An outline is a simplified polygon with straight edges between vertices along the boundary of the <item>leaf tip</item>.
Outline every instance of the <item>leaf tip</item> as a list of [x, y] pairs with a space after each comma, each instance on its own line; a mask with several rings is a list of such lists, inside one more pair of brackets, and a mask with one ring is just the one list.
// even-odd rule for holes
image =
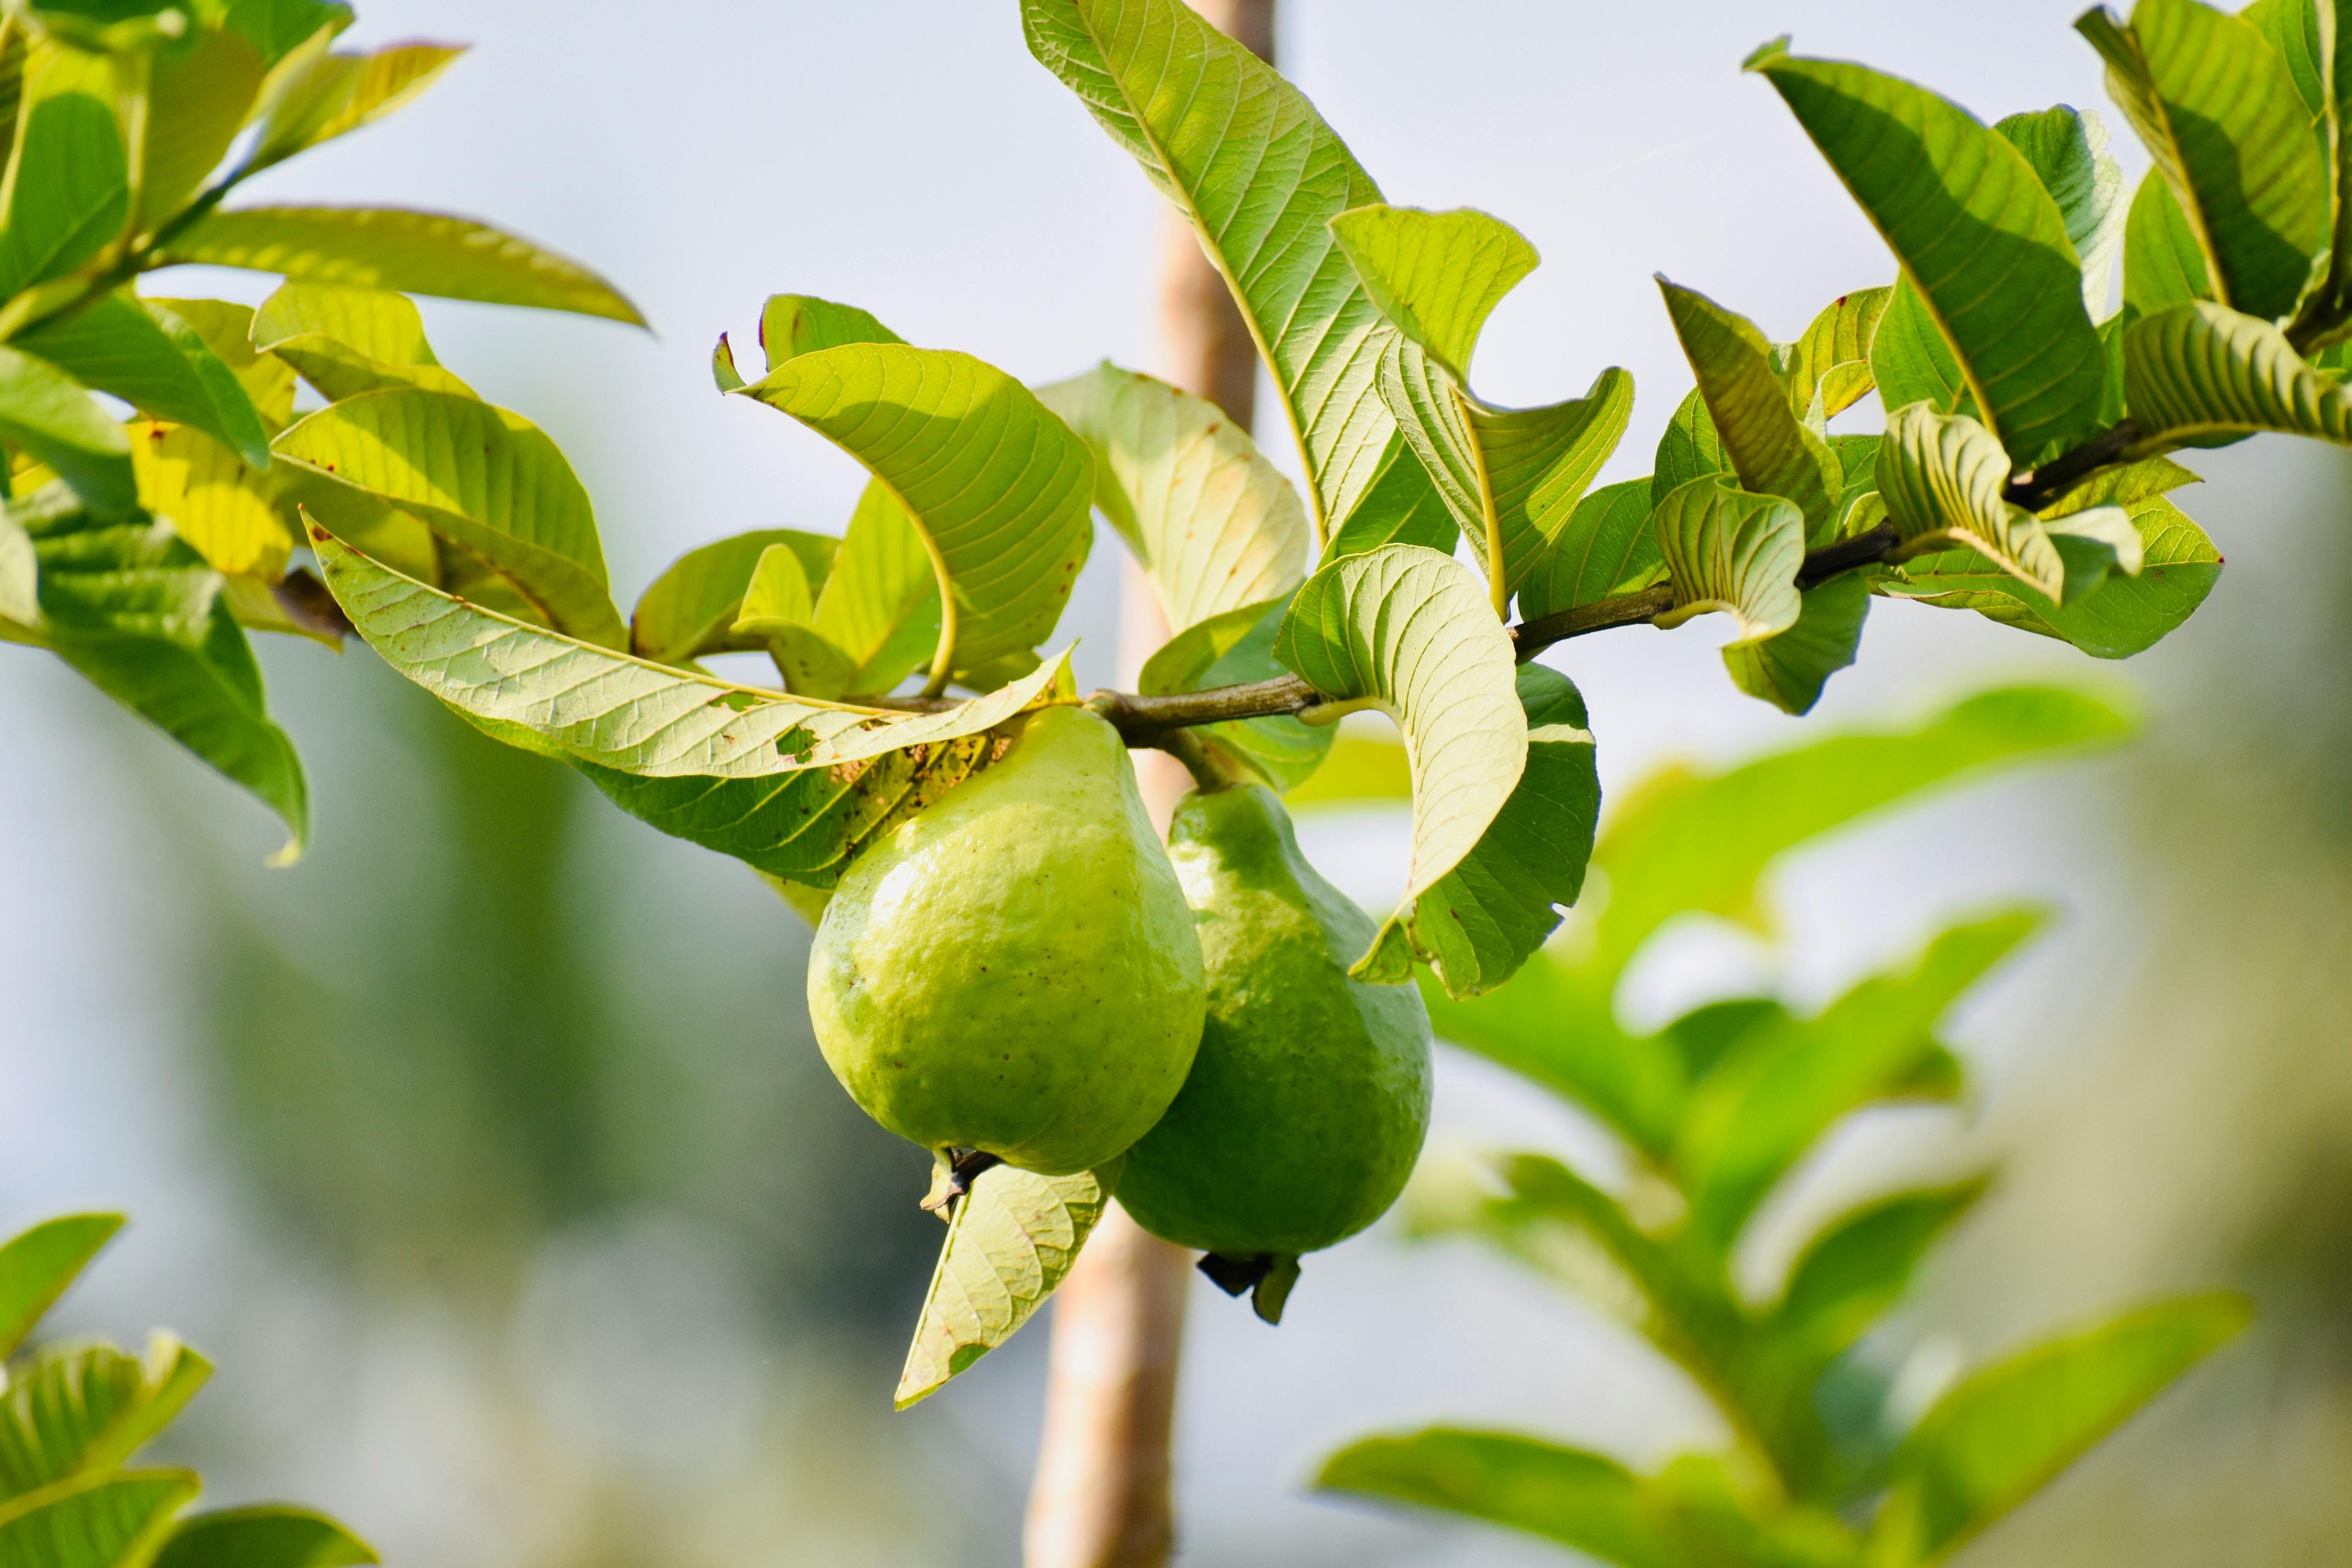
[[1788, 58], [1792, 39], [1792, 34], [1782, 34], [1760, 46], [1750, 53], [1742, 62], [1742, 71], [1758, 72], [1769, 70], [1771, 65]]

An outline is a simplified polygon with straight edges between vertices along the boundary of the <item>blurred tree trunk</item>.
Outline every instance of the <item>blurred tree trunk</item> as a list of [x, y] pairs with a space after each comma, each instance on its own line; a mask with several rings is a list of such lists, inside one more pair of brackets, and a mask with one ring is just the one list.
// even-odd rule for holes
[[[1191, 1255], [1144, 1232], [1114, 1204], [1055, 1296], [1044, 1437], [1026, 1519], [1027, 1568], [1160, 1568], [1170, 1558], [1174, 1538], [1170, 1483], [1173, 1414]], [[1164, 234], [1160, 311], [1164, 375], [1175, 385], [1215, 401], [1245, 430], [1252, 426], [1258, 359], [1250, 333], [1220, 274], [1204, 254], [1188, 220], [1170, 211]], [[1168, 637], [1170, 628], [1148, 581], [1130, 559], [1123, 580], [1122, 680], [1130, 683], [1144, 660]], [[1274, 0], [1190, 0], [1203, 17], [1265, 59], [1272, 59]], [[1190, 782], [1182, 767], [1160, 751], [1133, 753], [1148, 806], [1162, 829]]]

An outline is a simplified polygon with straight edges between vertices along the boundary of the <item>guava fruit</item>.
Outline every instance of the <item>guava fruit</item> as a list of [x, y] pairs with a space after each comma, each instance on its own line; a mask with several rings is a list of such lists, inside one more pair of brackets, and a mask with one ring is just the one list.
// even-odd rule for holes
[[1163, 1119], [1128, 1152], [1117, 1197], [1138, 1224], [1164, 1238], [1212, 1254], [1202, 1268], [1233, 1293], [1255, 1283], [1261, 1315], [1276, 1317], [1300, 1254], [1328, 1247], [1370, 1225], [1400, 1193], [1424, 1141], [1431, 1101], [1430, 1029], [1423, 1002], [1413, 986], [1380, 986], [1349, 978], [1346, 968], [1370, 946], [1376, 927], [1367, 915], [1318, 874], [1300, 851], [1288, 816], [1273, 793], [1254, 784], [1189, 795], [1173, 817], [1169, 851], [1198, 922], [1209, 997], [1202, 1041], [1189, 1077]]
[[1201, 952], [1192, 912], [1145, 809], [1120, 735], [1086, 710], [1056, 705], [1021, 719], [1004, 755], [858, 853], [825, 909], [811, 951], [807, 992], [816, 1035], [828, 1065], [861, 1107], [886, 1128], [933, 1150], [976, 1149], [1043, 1174], [1068, 1174], [1101, 1166], [1125, 1151], [1159, 1118], [1183, 1082], [1200, 1036], [1205, 996]]

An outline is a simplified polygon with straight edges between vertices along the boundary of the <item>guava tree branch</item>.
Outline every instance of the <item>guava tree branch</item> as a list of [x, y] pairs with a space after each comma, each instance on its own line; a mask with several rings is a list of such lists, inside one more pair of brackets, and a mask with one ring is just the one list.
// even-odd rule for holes
[[2012, 479], [2005, 487], [2004, 499], [2030, 512], [2041, 512], [2102, 468], [2121, 460], [2123, 453], [2141, 436], [2136, 423], [2126, 417], [2084, 444]]

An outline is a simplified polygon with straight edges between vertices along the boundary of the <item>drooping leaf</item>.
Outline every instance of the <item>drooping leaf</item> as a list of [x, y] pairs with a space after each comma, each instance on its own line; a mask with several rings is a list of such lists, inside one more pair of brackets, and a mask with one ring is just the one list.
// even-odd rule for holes
[[1066, 1275], [1111, 1198], [1117, 1170], [1049, 1178], [1004, 1164], [982, 1171], [955, 1205], [940, 1258], [895, 1395], [896, 1405], [903, 1410], [936, 1391], [1023, 1326]]
[[0, 1561], [15, 1568], [107, 1568], [148, 1562], [173, 1527], [174, 1517], [197, 1495], [200, 1483], [193, 1472], [160, 1470], [86, 1473], [0, 1504]]
[[1790, 351], [1783, 377], [1791, 407], [1800, 415], [1816, 414], [1826, 421], [1858, 400], [1875, 385], [1869, 367], [1873, 342], [1893, 290], [1881, 287], [1849, 291], [1826, 306]]
[[1641, 1495], [1641, 1481], [1616, 1461], [1599, 1454], [1507, 1433], [1433, 1427], [1417, 1433], [1362, 1439], [1329, 1457], [1316, 1480], [1317, 1487], [1456, 1513], [1544, 1538], [1626, 1568], [1678, 1568], [1685, 1561], [1660, 1535]]
[[[476, 562], [512, 596], [514, 607], [559, 630], [613, 649], [626, 646], [627, 631], [612, 601], [590, 498], [556, 445], [521, 415], [453, 393], [397, 386], [347, 399], [313, 412], [288, 428], [273, 445], [278, 457], [333, 485], [355, 490], [417, 518]], [[312, 503], [311, 509], [333, 527], [337, 519]]]
[[1651, 479], [1642, 479], [1609, 485], [1582, 497], [1535, 569], [1520, 587], [1519, 604], [1522, 618], [1532, 619], [1639, 590], [1654, 582], [1665, 570], [1656, 531], [1650, 526]]
[[1915, 403], [1894, 412], [1876, 465], [1878, 489], [1902, 545], [1890, 560], [1955, 547], [1974, 550], [2003, 571], [2053, 601], [2069, 596], [2064, 558], [2039, 519], [2005, 498], [2004, 488], [2010, 475], [2010, 457], [1984, 426], [1964, 415], [1942, 415], [1928, 405]]
[[2153, 170], [2143, 179], [2126, 220], [2124, 296], [2127, 310], [2135, 319], [2197, 299], [2215, 297], [2209, 267], [2193, 228], [2160, 172]]
[[2128, 26], [2102, 6], [2085, 12], [2075, 25], [2107, 62], [2109, 91], [2132, 124], [2188, 220], [2221, 302], [2258, 318], [2278, 318], [2293, 310], [2328, 240], [2331, 210], [2327, 165], [2287, 65], [2251, 24], [2194, 0], [2137, 0]]
[[62, 1216], [39, 1224], [0, 1246], [0, 1360], [16, 1351], [52, 1305], [125, 1222], [119, 1213], [88, 1213]]
[[1806, 542], [1826, 543], [1842, 490], [1842, 469], [1821, 437], [1803, 423], [1774, 366], [1770, 344], [1752, 323], [1702, 295], [1660, 278], [1659, 287], [1723, 451], [1745, 491], [1781, 496], [1795, 503], [1804, 517]]
[[933, 665], [932, 689], [943, 689], [950, 673], [967, 673], [1033, 649], [1052, 632], [1091, 547], [1093, 462], [1085, 444], [1031, 392], [1000, 370], [965, 354], [863, 342], [810, 352], [786, 361], [740, 393], [784, 412], [843, 446], [887, 486], [928, 542], [949, 608]]
[[2159, 310], [2134, 322], [2124, 338], [2127, 400], [2141, 437], [2126, 456], [2143, 456], [2206, 437], [2270, 430], [2342, 443], [2352, 442], [2352, 394], [2305, 363], [2278, 327], [2207, 300]]
[[1135, 552], [1176, 633], [1228, 611], [1283, 598], [1303, 581], [1312, 548], [1312, 531], [1297, 492], [1241, 430], [1215, 405], [1159, 380], [1104, 364], [1082, 376], [1037, 389], [1039, 398], [1087, 442], [1094, 453], [1095, 504]]
[[1669, 629], [1699, 615], [1718, 610], [1731, 615], [1739, 626], [1742, 642], [1769, 637], [1795, 625], [1802, 609], [1795, 578], [1804, 554], [1804, 520], [1795, 504], [1782, 497], [1759, 495], [1743, 490], [1722, 476], [1707, 476], [1676, 489], [1658, 504], [1652, 521], [1676, 602], [1655, 624]]
[[1969, 1376], [1932, 1407], [1894, 1457], [1894, 1489], [1873, 1526], [1873, 1546], [1883, 1542], [1905, 1561], [1937, 1562], [2031, 1495], [2187, 1371], [2237, 1334], [2251, 1317], [2247, 1302], [2233, 1294], [2185, 1297], [2125, 1312], [2099, 1325], [2041, 1345]]
[[167, 262], [231, 266], [279, 274], [290, 279], [568, 311], [643, 325], [641, 313], [607, 281], [582, 265], [520, 238], [476, 222], [447, 215], [400, 209], [325, 207], [276, 207], [215, 211], [174, 236], [164, 249]]
[[665, 664], [681, 664], [737, 647], [729, 634], [763, 553], [772, 546], [786, 546], [800, 555], [805, 577], [821, 582], [826, 579], [842, 542], [824, 536], [779, 529], [749, 531], [690, 549], [657, 577], [639, 598], [631, 616], [629, 651], [640, 658]]
[[1516, 974], [1560, 924], [1558, 907], [1573, 905], [1581, 892], [1598, 820], [1600, 794], [1585, 705], [1574, 683], [1558, 672], [1532, 663], [1519, 667], [1516, 688], [1527, 724], [1526, 765], [1510, 796], [1471, 852], [1419, 898], [1408, 927], [1408, 940], [1429, 961], [1450, 994], [1459, 998], [1491, 990]]
[[1205, 251], [1224, 273], [1269, 362], [1283, 409], [1302, 449], [1318, 537], [1327, 537], [1356, 507], [1386, 457], [1395, 423], [1375, 389], [1378, 361], [1392, 335], [1327, 226], [1341, 212], [1380, 202], [1380, 191], [1302, 95], [1245, 47], [1217, 32], [1178, 0], [1023, 0], [1023, 32], [1033, 55], [1069, 88], [1193, 225]]
[[16, 1372], [0, 1404], [0, 1497], [39, 1491], [78, 1473], [118, 1468], [177, 1415], [211, 1373], [210, 1364], [168, 1335], [159, 1335], [144, 1359], [100, 1344], [70, 1347], [48, 1352]]
[[376, 121], [413, 101], [465, 51], [460, 48], [418, 43], [390, 46], [364, 54], [336, 52], [318, 54], [279, 84], [244, 169], [251, 174]]
[[295, 540], [292, 529], [275, 503], [268, 476], [247, 466], [210, 436], [192, 428], [141, 422], [132, 425], [132, 458], [142, 507], [165, 520], [216, 571], [275, 581], [282, 577]]
[[1739, 689], [1792, 715], [1805, 715], [1815, 705], [1830, 675], [1855, 662], [1871, 595], [1868, 583], [1860, 575], [1848, 573], [1801, 592], [1800, 615], [1792, 626], [1771, 637], [1728, 646], [1723, 654], [1731, 677]]
[[50, 362], [0, 344], [0, 434], [58, 476], [75, 491], [84, 505], [110, 519], [130, 513], [137, 506], [138, 490], [125, 431], [96, 406], [77, 381]]
[[162, 305], [118, 291], [72, 313], [50, 319], [17, 337], [16, 344], [62, 368], [87, 387], [113, 394], [155, 419], [192, 426], [216, 440], [248, 465], [257, 468], [268, 466], [268, 434], [252, 400], [233, 372], [190, 325]]
[[332, 1519], [309, 1510], [280, 1505], [261, 1505], [208, 1512], [183, 1517], [155, 1560], [153, 1568], [359, 1568], [380, 1561], [374, 1550]]
[[1415, 785], [1412, 859], [1403, 899], [1351, 973], [1383, 984], [1408, 979], [1413, 951], [1407, 930], [1417, 901], [1469, 854], [1515, 789], [1525, 764], [1528, 729], [1517, 694], [1512, 645], [1476, 583], [1456, 561], [1416, 546], [1389, 546], [1322, 567], [1300, 590], [1280, 630], [1275, 658], [1334, 703], [1378, 705], [1396, 720], [1405, 738]]
[[1951, 349], [1989, 429], [2022, 464], [2090, 433], [2096, 427], [2104, 367], [2100, 345], [2084, 305], [2080, 266], [2062, 213], [2021, 152], [1959, 107], [1910, 83], [1850, 63], [1792, 57], [1781, 43], [1765, 47], [1747, 63], [1768, 77], [1889, 244]]
[[129, 162], [124, 138], [115, 109], [115, 65], [110, 56], [47, 41], [28, 51], [17, 148], [0, 197], [0, 299], [70, 272], [92, 259], [122, 229], [130, 215]]
[[2117, 265], [2121, 259], [2126, 215], [2121, 168], [2109, 152], [2109, 132], [2097, 116], [2061, 104], [2048, 110], [2008, 116], [1994, 127], [2024, 154], [2057, 206], [2081, 267], [2085, 305], [2094, 323], [2111, 314]]

